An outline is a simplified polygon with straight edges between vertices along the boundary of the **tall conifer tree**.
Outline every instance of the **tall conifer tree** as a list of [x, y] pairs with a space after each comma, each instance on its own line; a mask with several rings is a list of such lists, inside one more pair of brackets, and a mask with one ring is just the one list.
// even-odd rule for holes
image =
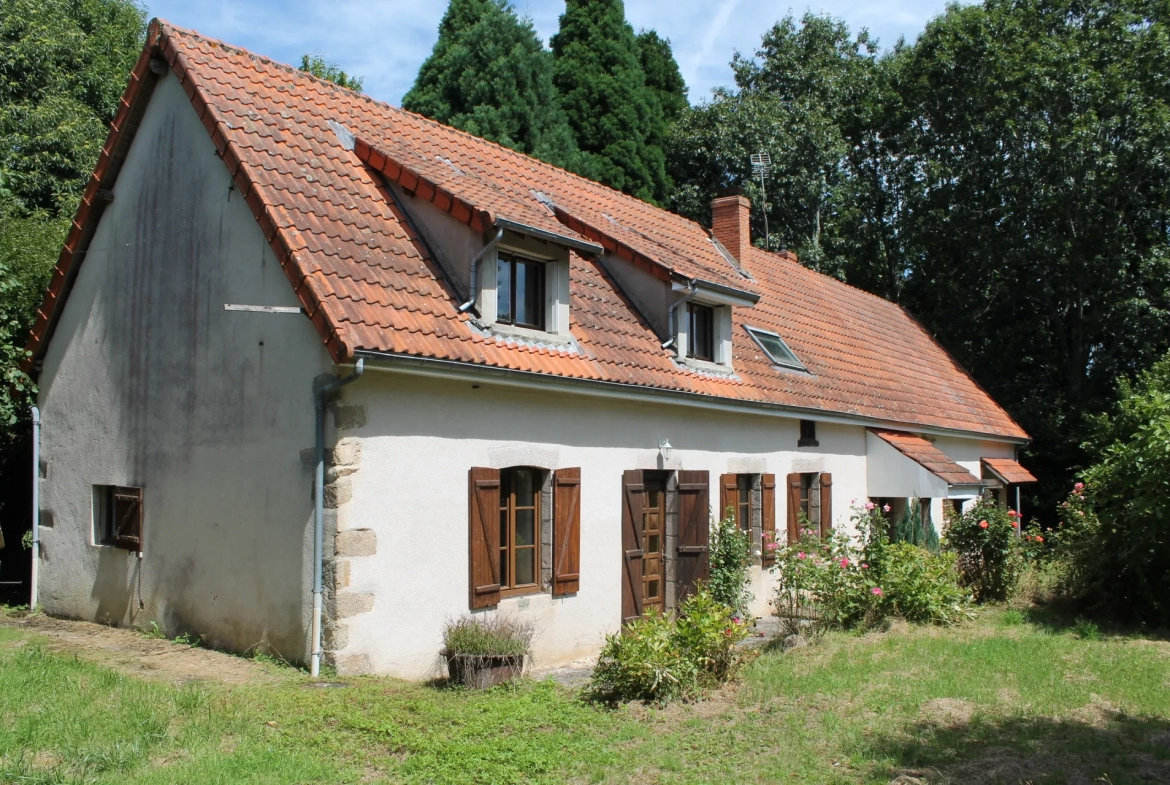
[[688, 106], [687, 87], [673, 54], [669, 40], [661, 38], [655, 30], [643, 30], [637, 37], [646, 86], [658, 98], [666, 123], [673, 123]]
[[519, 18], [508, 0], [452, 0], [439, 26], [439, 37], [430, 57], [424, 62], [410, 91], [404, 96], [403, 106], [407, 109], [557, 165], [573, 166], [576, 147], [552, 80], [553, 66], [551, 54], [544, 48], [530, 20]]
[[666, 129], [661, 105], [653, 91], [647, 88], [640, 47], [631, 26], [626, 22], [622, 0], [566, 0], [566, 9], [560, 20], [560, 29], [551, 41], [555, 62], [554, 81], [561, 94], [563, 106], [584, 159], [580, 169], [586, 175], [645, 200], [662, 202], [668, 197], [669, 183], [665, 170], [665, 157], [660, 142]]

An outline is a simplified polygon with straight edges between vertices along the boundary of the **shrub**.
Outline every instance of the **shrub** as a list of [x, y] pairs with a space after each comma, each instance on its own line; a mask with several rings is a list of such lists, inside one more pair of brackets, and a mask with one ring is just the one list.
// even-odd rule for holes
[[903, 542], [923, 547], [935, 553], [939, 551], [940, 545], [937, 531], [932, 522], [925, 518], [921, 511], [922, 507], [920, 498], [910, 499], [907, 514], [893, 524], [891, 528], [890, 537], [890, 542]]
[[1020, 565], [1017, 556], [1018, 541], [1014, 516], [990, 500], [979, 500], [961, 515], [952, 515], [948, 522], [945, 537], [945, 548], [956, 555], [961, 584], [969, 588], [978, 602], [998, 601], [1007, 599], [1015, 587]]
[[1063, 589], [1089, 609], [1107, 613], [1112, 617], [1158, 624], [1170, 624], [1170, 355], [1133, 381], [1120, 380], [1117, 405], [1111, 414], [1098, 417], [1086, 447], [1097, 459], [1083, 474], [1083, 479], [1058, 509], [1061, 520], [1058, 548]]
[[954, 624], [967, 616], [968, 594], [958, 585], [955, 554], [946, 553], [935, 554], [922, 547], [905, 543], [895, 543], [886, 546], [877, 562], [874, 577], [882, 589], [878, 611], [882, 616], [895, 615], [916, 623]]
[[747, 609], [752, 597], [748, 589], [749, 571], [751, 563], [750, 534], [737, 526], [731, 516], [717, 522], [713, 528], [709, 556], [710, 567], [707, 588], [713, 598], [727, 606], [743, 619], [748, 617]]
[[747, 624], [723, 603], [715, 599], [707, 588], [701, 587], [683, 601], [676, 615], [663, 615], [653, 611], [631, 623], [620, 632], [608, 636], [594, 671], [588, 692], [594, 698], [610, 701], [625, 700], [660, 702], [676, 699], [693, 699], [732, 676], [739, 661], [734, 646], [747, 636]]
[[913, 622], [950, 624], [967, 614], [967, 594], [959, 587], [954, 555], [934, 554], [918, 545], [888, 542], [888, 523], [872, 503], [855, 510], [852, 519], [861, 537], [854, 541], [837, 531], [822, 540], [805, 528], [799, 541], [778, 550], [776, 569], [778, 580], [774, 609], [784, 632], [817, 635], [828, 626], [848, 627], [875, 624], [888, 615], [899, 615]]

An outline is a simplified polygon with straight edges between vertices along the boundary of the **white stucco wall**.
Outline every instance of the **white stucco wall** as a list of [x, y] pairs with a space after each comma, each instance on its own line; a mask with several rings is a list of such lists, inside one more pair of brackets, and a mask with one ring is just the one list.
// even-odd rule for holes
[[[313, 379], [333, 367], [306, 316], [224, 312], [224, 303], [298, 306], [286, 278], [174, 76], [167, 73], [157, 87], [50, 344], [40, 378], [39, 405], [43, 413], [42, 456], [48, 468], [41, 495], [49, 527], [42, 531], [41, 603], [49, 613], [123, 625], [157, 622], [166, 633], [198, 633], [213, 646], [243, 650], [265, 639], [286, 658], [304, 656], [311, 560], [311, 471], [299, 454], [313, 444]], [[91, 487], [106, 483], [144, 488], [144, 559], [116, 548], [92, 545]]]
[[[664, 405], [640, 405], [544, 392], [414, 377], [370, 368], [362, 380], [344, 390], [346, 405], [365, 407], [366, 423], [346, 437], [361, 440], [361, 467], [352, 477], [352, 500], [339, 511], [340, 528], [374, 530], [377, 552], [348, 559], [346, 593], [372, 596], [372, 610], [339, 620], [346, 646], [337, 652], [339, 662], [364, 655], [373, 671], [415, 678], [433, 675], [444, 621], [468, 612], [468, 468], [532, 465], [548, 469], [581, 467], [581, 589], [576, 596], [554, 599], [547, 593], [503, 600], [498, 612], [520, 614], [538, 621], [540, 632], [533, 651], [538, 664], [552, 664], [595, 653], [606, 635], [619, 629], [621, 586], [621, 479], [624, 469], [696, 469], [710, 472], [712, 514], [718, 505], [718, 478], [722, 473], [773, 473], [778, 475], [777, 530], [786, 531], [783, 476], [792, 471], [831, 471], [834, 477], [834, 511], [837, 525], [845, 525], [851, 500], [865, 499], [865, 438], [861, 426], [819, 425], [820, 448], [797, 450], [798, 420], [724, 414]], [[755, 568], [755, 612], [766, 615], [771, 587]], [[665, 437], [675, 447], [668, 465], [661, 467], [657, 444]]]

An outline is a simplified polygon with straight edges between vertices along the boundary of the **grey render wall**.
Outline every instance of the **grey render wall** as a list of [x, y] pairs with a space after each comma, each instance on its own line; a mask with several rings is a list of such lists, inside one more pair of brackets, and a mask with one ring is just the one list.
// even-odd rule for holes
[[[293, 290], [172, 73], [160, 81], [79, 274], [45, 358], [38, 399], [44, 418], [42, 501], [50, 527], [43, 532], [41, 600], [47, 612], [122, 625], [148, 626], [152, 620], [168, 633], [195, 632], [216, 647], [243, 650], [265, 640], [285, 657], [302, 658], [306, 648], [311, 560], [312, 471], [300, 453], [313, 445], [313, 378], [335, 369], [308, 319], [303, 315], [224, 312], [224, 303], [298, 306]], [[94, 484], [121, 484], [144, 487], [144, 558], [92, 543], [91, 501]]]

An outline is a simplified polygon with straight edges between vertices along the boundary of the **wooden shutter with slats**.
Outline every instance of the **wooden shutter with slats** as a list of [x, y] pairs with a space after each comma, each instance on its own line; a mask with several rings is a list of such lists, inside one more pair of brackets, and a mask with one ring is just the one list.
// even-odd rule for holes
[[676, 572], [678, 591], [676, 602], [681, 602], [684, 596], [694, 590], [697, 582], [706, 580], [709, 576], [709, 542], [710, 520], [709, 493], [709, 471], [685, 471], [679, 470], [678, 475], [678, 538]]
[[761, 478], [762, 498], [762, 508], [761, 512], [762, 526], [761, 563], [763, 567], [770, 567], [775, 561], [775, 550], [771, 550], [767, 547], [769, 543], [779, 545], [776, 540], [776, 480], [774, 474], [763, 474]]
[[642, 537], [644, 497], [644, 476], [642, 470], [631, 470], [623, 472], [622, 494], [622, 622], [628, 623], [642, 616], [643, 585], [643, 560]]
[[832, 478], [830, 473], [821, 473], [819, 477], [820, 483], [820, 530], [822, 538], [828, 536], [832, 529]]
[[787, 521], [788, 541], [791, 545], [800, 539], [800, 502], [802, 478], [800, 473], [789, 473], [787, 477]]
[[717, 511], [717, 515], [720, 521], [730, 517], [734, 520], [739, 512], [737, 474], [722, 474], [720, 478], [720, 505]]
[[500, 598], [499, 566], [500, 556], [500, 473], [498, 469], [484, 468], [472, 468], [469, 473], [469, 605], [473, 609], [498, 605]]
[[113, 542], [116, 547], [142, 552], [143, 504], [143, 493], [142, 488], [116, 486], [111, 489], [111, 499], [113, 527]]
[[580, 526], [581, 468], [567, 468], [554, 471], [553, 484], [554, 488], [553, 567], [552, 596], [560, 596], [579, 592], [580, 548]]

